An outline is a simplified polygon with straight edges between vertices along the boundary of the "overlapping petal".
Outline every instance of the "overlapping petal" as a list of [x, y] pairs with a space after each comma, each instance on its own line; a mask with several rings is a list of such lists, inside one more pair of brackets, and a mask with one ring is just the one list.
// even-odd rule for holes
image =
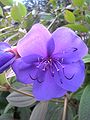
[[5, 49], [10, 48], [10, 45], [9, 44], [4, 42], [0, 42], [0, 51], [4, 51]]
[[64, 70], [61, 66], [60, 68], [59, 75], [56, 71], [55, 78], [56, 76], [56, 81], [59, 86], [66, 90], [74, 92], [75, 91], [81, 86], [84, 81], [85, 77], [85, 67], [83, 61], [79, 61], [71, 64], [66, 64], [62, 65], [64, 66]]
[[37, 100], [51, 100], [49, 99], [60, 97], [66, 94], [66, 90], [62, 89], [61, 87], [56, 84], [54, 76], [53, 78], [49, 72], [47, 72], [44, 77], [44, 79], [43, 77], [44, 81], [40, 83], [41, 82], [35, 81], [34, 80], [33, 89], [33, 93]]
[[87, 54], [88, 50], [87, 46], [85, 44], [81, 39], [80, 37], [75, 34], [75, 32], [70, 29], [65, 27], [60, 27], [62, 28], [59, 28], [55, 31], [52, 33], [52, 37], [55, 43], [55, 49], [53, 54], [58, 54], [59, 57], [63, 57], [63, 58], [67, 59], [67, 61], [75, 62], [81, 59]]
[[46, 46], [48, 40], [49, 40], [51, 36], [50, 32], [42, 25], [40, 24], [37, 24], [33, 25], [33, 26], [29, 32], [18, 42], [17, 46], [17, 50], [20, 55], [20, 56], [24, 57], [22, 56], [27, 56], [31, 54], [38, 54], [42, 56], [46, 56], [47, 55], [47, 51]]
[[22, 82], [23, 83], [28, 84], [33, 83], [36, 78], [37, 71], [38, 70], [34, 68], [37, 68], [33, 65], [27, 64], [24, 62], [23, 61], [21, 58], [19, 58], [16, 60], [15, 61], [12, 65], [12, 68], [16, 75], [18, 81]]
[[1, 74], [4, 70], [8, 69], [15, 59], [15, 54], [14, 54], [10, 52], [5, 51], [9, 48], [10, 48], [10, 45], [4, 42], [0, 42], [0, 72]]

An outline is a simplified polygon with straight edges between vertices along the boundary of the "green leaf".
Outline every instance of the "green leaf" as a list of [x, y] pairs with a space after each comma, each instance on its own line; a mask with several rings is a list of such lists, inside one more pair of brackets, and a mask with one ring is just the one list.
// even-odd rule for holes
[[47, 21], [51, 21], [55, 18], [51, 15], [53, 14], [43, 12], [39, 12], [41, 13], [38, 15], [40, 15], [40, 19], [43, 20]]
[[73, 0], [73, 5], [80, 7], [81, 7], [85, 4], [83, 3], [87, 0]]
[[0, 15], [3, 16], [3, 11], [1, 5], [0, 8]]
[[13, 5], [13, 0], [0, 0], [1, 3], [5, 5]]
[[63, 108], [63, 104], [59, 102], [49, 102], [48, 105], [48, 109], [46, 115], [45, 120], [59, 120], [57, 119], [61, 120], [62, 118]]
[[[50, 101], [48, 104], [48, 107], [46, 115], [45, 120], [62, 120], [63, 108], [64, 107], [63, 103], [59, 102], [61, 101], [59, 99], [56, 103], [55, 101], [53, 102]], [[69, 105], [67, 108], [66, 120], [72, 120], [73, 118], [73, 114], [71, 109]]]
[[83, 59], [84, 63], [90, 63], [90, 54], [87, 54]]
[[9, 114], [3, 114], [0, 116], [0, 120], [14, 120], [14, 119], [12, 114], [8, 113]]
[[69, 10], [65, 10], [65, 12], [64, 17], [66, 21], [70, 23], [74, 23], [75, 22], [75, 18], [74, 14], [70, 11]]
[[47, 110], [48, 106], [48, 102], [40, 102], [42, 103], [38, 103], [34, 109], [31, 115], [30, 120], [44, 120], [45, 118], [45, 117]]
[[78, 100], [79, 101], [80, 101], [82, 94], [84, 90], [82, 87], [81, 89], [79, 89], [75, 92], [71, 94], [71, 98], [74, 99]]
[[11, 15], [14, 20], [20, 22], [21, 22], [22, 18], [27, 14], [27, 11], [25, 5], [23, 5], [23, 4], [18, 2], [18, 4], [16, 4], [12, 7], [11, 11]]
[[53, 6], [55, 10], [56, 7], [56, 0], [50, 0], [50, 2]]
[[89, 31], [87, 27], [81, 24], [69, 24], [65, 25], [65, 26], [77, 31], [82, 32], [88, 32]]
[[0, 85], [5, 85], [3, 84], [7, 83], [7, 80], [5, 76], [5, 73], [1, 73], [3, 74], [0, 74]]
[[[35, 103], [36, 102], [35, 98], [28, 96], [27, 96], [23, 94], [21, 94], [17, 92], [13, 92], [6, 98], [7, 100], [12, 106], [23, 107], [29, 106]], [[29, 94], [31, 94], [31, 86], [27, 86], [29, 87], [24, 87], [20, 89], [19, 90]]]
[[8, 97], [9, 92], [0, 92], [0, 109], [5, 109], [5, 108], [8, 103], [6, 99], [7, 95]]
[[30, 107], [23, 107], [25, 108], [20, 109], [22, 108], [18, 108], [18, 110], [20, 114], [20, 119], [23, 120], [29, 120], [31, 112]]
[[79, 120], [90, 120], [90, 84], [88, 84], [85, 89], [82, 95], [79, 108]]
[[86, 14], [85, 17], [86, 23], [87, 21], [90, 25], [90, 14]]

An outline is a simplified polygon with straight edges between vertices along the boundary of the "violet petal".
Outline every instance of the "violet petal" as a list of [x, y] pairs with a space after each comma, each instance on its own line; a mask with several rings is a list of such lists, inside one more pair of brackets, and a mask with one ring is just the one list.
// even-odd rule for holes
[[35, 66], [33, 65], [25, 64], [27, 63], [23, 62], [24, 61], [20, 58], [18, 58], [18, 60], [17, 58], [13, 64], [12, 63], [12, 68], [16, 75], [18, 81], [23, 83], [28, 84], [33, 83], [35, 78], [36, 78], [37, 70]]
[[44, 81], [40, 83], [41, 82], [35, 81], [34, 80], [33, 89], [33, 93], [35, 97], [37, 100], [41, 100], [45, 101], [46, 100], [51, 100], [49, 99], [60, 97], [66, 94], [66, 90], [63, 89], [55, 83], [55, 81], [54, 76], [53, 78], [49, 72], [48, 72], [45, 74]]
[[80, 37], [75, 34], [75, 32], [70, 29], [65, 27], [60, 27], [62, 28], [59, 28], [55, 31], [53, 32], [52, 37], [54, 39], [55, 45], [55, 49], [53, 54], [55, 54], [53, 55], [57, 54], [61, 56], [62, 53], [63, 59], [65, 56], [66, 60], [67, 58], [69, 62], [70, 61], [76, 62], [76, 61], [81, 59], [87, 54], [88, 50], [87, 46], [85, 44], [81, 39]]
[[42, 25], [38, 23], [38, 24], [33, 25], [30, 31], [18, 42], [17, 46], [17, 50], [20, 56], [25, 57], [23, 56], [27, 56], [31, 54], [38, 54], [42, 56], [46, 56], [47, 52], [46, 47], [47, 41], [50, 39], [51, 35], [49, 31]]
[[56, 72], [55, 74], [56, 82], [58, 85], [64, 89], [66, 89], [66, 90], [74, 92], [75, 91], [83, 84], [85, 77], [85, 67], [83, 61], [77, 61], [79, 62], [69, 64], [65, 64], [63, 65], [64, 67], [63, 69], [60, 65], [60, 69], [59, 73]]

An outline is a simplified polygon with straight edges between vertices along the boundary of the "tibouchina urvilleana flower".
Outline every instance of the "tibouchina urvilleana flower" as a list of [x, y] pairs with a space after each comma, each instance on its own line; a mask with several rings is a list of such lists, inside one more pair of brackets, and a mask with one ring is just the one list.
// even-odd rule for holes
[[27, 34], [18, 42], [17, 46], [17, 50], [21, 58], [16, 59], [16, 60], [13, 65], [13, 69], [16, 74], [18, 81], [19, 81], [26, 84], [33, 84], [33, 94], [37, 100], [49, 100], [53, 98], [57, 98], [62, 96], [66, 94], [67, 90], [68, 91], [74, 92], [80, 87], [84, 80], [85, 76], [85, 67], [82, 58], [87, 54], [88, 50], [87, 46], [85, 44], [80, 38], [80, 37], [75, 34], [75, 32], [70, 29], [65, 27], [61, 27], [56, 30], [51, 34], [43, 25], [39, 24], [35, 24]]
[[16, 57], [15, 53], [14, 52], [10, 52], [11, 50], [11, 49], [10, 45], [4, 42], [0, 42], [0, 73], [4, 72], [4, 71], [10, 67], [10, 66], [14, 61]]

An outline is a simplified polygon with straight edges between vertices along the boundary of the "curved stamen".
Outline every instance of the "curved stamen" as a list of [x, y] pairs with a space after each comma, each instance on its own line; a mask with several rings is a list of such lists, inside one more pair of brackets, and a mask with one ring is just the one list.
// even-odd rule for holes
[[60, 70], [55, 62], [53, 62], [54, 67], [56, 68], [57, 72]]
[[54, 77], [54, 72], [52, 63], [50, 63], [50, 72], [52, 77]]
[[63, 67], [63, 72], [64, 76], [66, 79], [71, 80], [75, 75], [74, 73], [70, 78], [65, 75], [65, 72]]
[[[63, 69], [64, 67], [59, 60], [59, 59], [55, 59], [54, 57], [54, 61], [58, 63]], [[63, 59], [64, 58], [61, 59], [62, 61]]]

